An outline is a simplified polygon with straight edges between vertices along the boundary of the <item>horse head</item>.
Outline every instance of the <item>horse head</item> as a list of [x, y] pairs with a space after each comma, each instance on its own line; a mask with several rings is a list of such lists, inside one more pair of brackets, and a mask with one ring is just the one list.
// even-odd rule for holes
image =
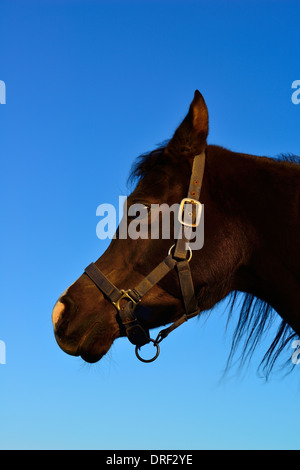
[[[285, 309], [291, 304], [290, 310], [296, 312], [299, 299], [292, 305], [290, 291], [297, 292], [290, 282], [282, 289], [282, 277], [276, 281], [265, 240], [269, 237], [267, 233], [266, 212], [271, 206], [268, 195], [258, 203], [257, 193], [269, 184], [271, 190], [265, 194], [274, 194], [273, 182], [278, 180], [278, 170], [292, 176], [295, 184], [299, 182], [299, 169], [287, 164], [283, 168], [263, 158], [234, 153], [217, 146], [207, 146], [208, 126], [209, 122], [207, 106], [200, 92], [196, 91], [188, 113], [167, 144], [141, 157], [135, 165], [132, 175], [137, 181], [136, 187], [127, 199], [127, 209], [119, 227], [106, 252], [94, 263], [62, 294], [54, 307], [52, 317], [56, 339], [60, 347], [68, 354], [80, 356], [87, 362], [96, 362], [105, 355], [116, 338], [126, 335], [137, 348], [150, 341], [149, 330], [171, 323], [171, 327], [161, 332], [159, 340], [152, 340], [156, 346], [174, 328], [191, 317], [211, 308], [230, 293], [240, 291], [257, 297], [278, 311], [286, 321]], [[182, 240], [178, 240], [174, 222], [167, 236], [159, 229], [153, 231], [153, 221], [160, 223], [164, 214], [163, 210], [155, 211], [157, 207], [166, 209], [176, 205], [178, 214], [173, 214], [173, 219], [180, 222], [180, 230], [188, 228], [188, 235], [184, 234]], [[197, 219], [197, 210], [205, 208], [205, 243], [192, 250], [193, 227], [200, 225], [183, 222], [183, 214], [190, 214], [191, 221]], [[238, 334], [246, 330], [244, 323], [249, 317], [249, 311], [240, 322]], [[139, 225], [139, 233], [132, 234], [132, 228]], [[295, 263], [295, 256], [290, 256], [291, 263]], [[263, 317], [255, 323], [261, 325]], [[300, 329], [296, 321], [294, 330]], [[134, 211], [137, 206], [139, 215]], [[269, 229], [274, 232], [270, 224]]]

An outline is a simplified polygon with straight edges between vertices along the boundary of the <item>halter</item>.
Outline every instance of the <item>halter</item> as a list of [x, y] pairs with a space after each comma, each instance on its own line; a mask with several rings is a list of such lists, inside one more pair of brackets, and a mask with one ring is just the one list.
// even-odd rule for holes
[[[127, 290], [119, 289], [92, 263], [84, 270], [87, 275], [104, 295], [116, 308], [120, 320], [125, 329], [126, 334], [130, 342], [136, 346], [135, 353], [139, 360], [146, 363], [154, 361], [159, 355], [160, 351], [159, 343], [175, 329], [188, 320], [200, 313], [195, 295], [193, 282], [189, 263], [192, 257], [192, 251], [188, 243], [191, 239], [192, 229], [199, 225], [202, 211], [202, 206], [199, 200], [205, 165], [205, 150], [202, 153], [194, 157], [192, 170], [187, 197], [181, 200], [178, 215], [178, 220], [181, 224], [180, 233], [175, 244], [171, 246], [165, 259], [144, 278], [135, 288]], [[141, 324], [140, 319], [150, 313], [140, 305], [142, 298], [162, 279], [174, 268], [177, 272], [185, 313], [170, 326], [160, 331], [155, 340], [150, 337], [148, 329]], [[144, 359], [139, 354], [139, 349], [151, 341], [156, 348], [156, 355], [150, 359]], [[185, 208], [189, 206], [189, 211]], [[190, 209], [195, 207], [195, 211]]]

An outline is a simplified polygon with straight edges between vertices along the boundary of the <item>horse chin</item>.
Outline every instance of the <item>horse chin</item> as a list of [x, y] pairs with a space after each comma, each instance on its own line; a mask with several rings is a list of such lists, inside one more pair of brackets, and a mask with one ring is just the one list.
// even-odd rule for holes
[[60, 348], [69, 355], [74, 356], [80, 356], [85, 362], [92, 363], [98, 362], [109, 350], [115, 338], [120, 335], [118, 330], [112, 338], [106, 333], [100, 323], [96, 322], [84, 333], [79, 341], [67, 341], [55, 334], [56, 340]]
[[80, 355], [80, 356], [86, 363], [93, 364], [101, 360], [102, 358], [106, 353], [104, 353], [101, 355], [91, 355], [89, 352], [87, 353], [82, 352]]
[[107, 334], [104, 333], [103, 328], [100, 323], [94, 323], [90, 329], [86, 332], [82, 339], [78, 348], [78, 353], [85, 362], [91, 363], [95, 363], [99, 361], [109, 350], [115, 338], [109, 338]]

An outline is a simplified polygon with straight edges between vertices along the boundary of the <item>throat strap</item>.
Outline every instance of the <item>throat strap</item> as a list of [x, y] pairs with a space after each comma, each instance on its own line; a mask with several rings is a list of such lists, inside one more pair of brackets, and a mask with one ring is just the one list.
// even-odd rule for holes
[[188, 315], [198, 311], [198, 304], [195, 296], [194, 287], [192, 276], [189, 263], [187, 260], [177, 262], [176, 266], [182, 297], [186, 314]]

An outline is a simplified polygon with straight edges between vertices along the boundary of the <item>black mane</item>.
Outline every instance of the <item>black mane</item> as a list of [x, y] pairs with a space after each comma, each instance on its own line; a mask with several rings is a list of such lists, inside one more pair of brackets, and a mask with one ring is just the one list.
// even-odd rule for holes
[[[128, 178], [128, 182], [131, 183], [138, 181], [144, 177], [152, 168], [156, 166], [159, 159], [163, 153], [169, 141], [170, 140], [166, 140], [157, 145], [157, 148], [149, 152], [146, 152], [137, 157], [135, 162], [133, 164]], [[300, 157], [293, 154], [280, 154], [274, 157], [268, 157], [272, 160], [278, 162], [286, 162], [300, 165]]]
[[295, 164], [300, 165], [300, 157], [296, 155], [292, 154], [279, 154], [277, 157], [273, 158], [276, 161], [282, 161]]
[[[239, 317], [235, 328], [225, 371], [228, 371], [232, 364], [233, 360], [239, 349], [242, 349], [239, 357], [240, 363], [240, 367], [244, 366], [251, 358], [262, 337], [278, 322], [279, 316], [275, 310], [267, 303], [249, 293], [234, 292], [230, 294], [229, 307], [229, 315], [227, 325], [232, 318], [236, 306], [240, 307]], [[286, 347], [295, 338], [300, 338], [285, 320], [280, 320], [275, 337], [260, 363], [259, 368], [267, 380], [277, 360]], [[289, 365], [291, 371], [293, 368], [293, 364], [289, 357], [286, 365]]]
[[128, 180], [129, 183], [137, 182], [145, 176], [151, 169], [157, 165], [159, 159], [164, 151], [168, 141], [165, 141], [157, 145], [157, 148], [152, 151], [144, 153], [137, 157], [136, 161], [133, 163]]

